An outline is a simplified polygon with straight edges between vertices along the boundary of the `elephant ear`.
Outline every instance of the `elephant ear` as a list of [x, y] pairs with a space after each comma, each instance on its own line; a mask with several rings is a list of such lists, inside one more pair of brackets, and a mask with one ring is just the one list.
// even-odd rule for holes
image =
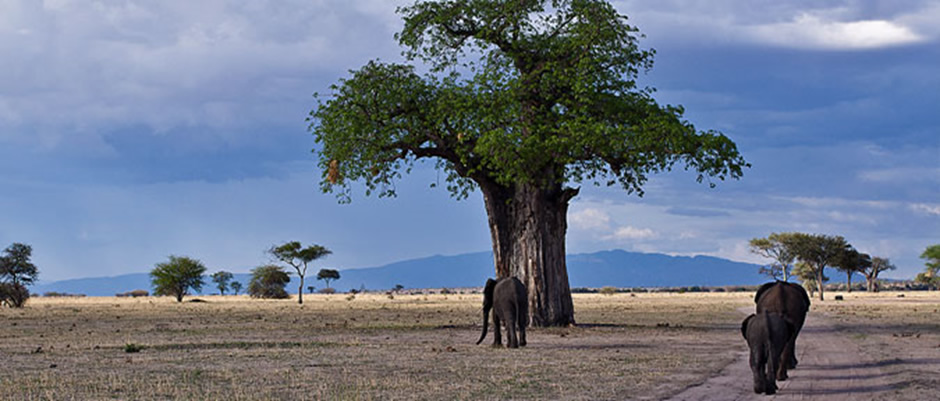
[[486, 281], [483, 293], [484, 293], [484, 309], [487, 309], [492, 306], [495, 286], [497, 283], [497, 281], [491, 278]]
[[743, 321], [741, 325], [741, 331], [742, 335], [746, 340], [747, 338], [747, 327], [749, 323], [750, 320], [756, 316], [755, 314], [751, 314], [746, 318]]

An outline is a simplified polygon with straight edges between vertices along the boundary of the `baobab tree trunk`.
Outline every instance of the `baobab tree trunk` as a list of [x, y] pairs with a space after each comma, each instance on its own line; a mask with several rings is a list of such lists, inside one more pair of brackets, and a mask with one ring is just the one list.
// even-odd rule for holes
[[480, 185], [484, 196], [492, 239], [496, 277], [517, 277], [525, 284], [528, 292], [529, 315], [533, 326], [566, 326], [575, 324], [572, 300], [566, 268], [565, 251], [566, 217], [569, 202], [579, 191], [559, 185], [546, 189], [530, 185], [521, 184], [509, 188], [495, 185]]

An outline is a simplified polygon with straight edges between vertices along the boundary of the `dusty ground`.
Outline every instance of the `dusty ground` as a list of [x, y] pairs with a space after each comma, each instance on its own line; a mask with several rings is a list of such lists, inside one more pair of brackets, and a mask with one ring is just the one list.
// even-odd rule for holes
[[[262, 301], [239, 297], [201, 296], [206, 302], [178, 304], [167, 298], [138, 298], [32, 299], [24, 310], [0, 309], [0, 399], [510, 399], [665, 399], [734, 368], [746, 347], [738, 330], [743, 308], [752, 305], [751, 294], [659, 294], [575, 295], [577, 328], [530, 329], [528, 348], [512, 350], [473, 345], [480, 333], [480, 295], [411, 295], [407, 296], [361, 295], [349, 301], [346, 295], [306, 296], [303, 307], [291, 301]], [[810, 397], [849, 391], [853, 394], [883, 394], [865, 390], [872, 380], [884, 380], [889, 395], [912, 399], [936, 386], [939, 323], [940, 293], [928, 298], [888, 296], [862, 297], [853, 293], [840, 303], [830, 301], [814, 307], [812, 319], [801, 341], [801, 365], [781, 390], [782, 395], [810, 376], [862, 376], [862, 382], [846, 387], [813, 387]], [[809, 339], [826, 334], [843, 342], [823, 347], [871, 349], [863, 359], [813, 361]], [[750, 383], [745, 360], [745, 377], [733, 382]], [[142, 347], [140, 352], [128, 353], [129, 344]]]
[[[790, 380], [778, 383], [779, 389], [774, 399], [791, 400], [919, 400], [936, 399], [940, 381], [940, 298], [934, 293], [905, 293], [901, 299], [898, 293], [872, 294], [836, 293], [843, 296], [844, 301], [815, 302], [797, 344], [799, 367], [789, 372]], [[739, 379], [750, 377], [747, 349], [743, 348], [734, 362], [701, 385], [690, 388], [671, 399], [676, 400], [758, 400], [766, 397], [752, 393], [750, 381]], [[748, 307], [742, 308], [742, 315], [751, 311]]]

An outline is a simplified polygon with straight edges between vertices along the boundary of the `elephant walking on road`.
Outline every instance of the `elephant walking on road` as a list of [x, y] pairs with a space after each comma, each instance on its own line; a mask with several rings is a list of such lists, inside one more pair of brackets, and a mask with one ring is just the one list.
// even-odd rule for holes
[[763, 284], [758, 290], [755, 296], [756, 310], [758, 314], [765, 312], [773, 312], [778, 313], [793, 326], [790, 337], [784, 350], [783, 362], [787, 368], [778, 371], [777, 380], [787, 380], [787, 369], [795, 369], [797, 362], [795, 347], [797, 337], [803, 325], [810, 306], [810, 300], [805, 290], [800, 285], [779, 281]]
[[491, 309], [493, 310], [494, 347], [502, 346], [500, 326], [501, 322], [506, 326], [507, 346], [513, 348], [526, 345], [525, 329], [528, 323], [528, 297], [525, 285], [515, 277], [497, 279], [488, 279], [484, 289], [483, 314], [483, 328], [481, 336], [476, 344], [480, 344], [485, 338], [488, 328], [488, 316]]
[[757, 314], [752, 314], [743, 321], [741, 327], [742, 336], [747, 340], [750, 351], [749, 363], [753, 374], [753, 387], [756, 394], [764, 393], [768, 395], [774, 394], [777, 390], [776, 379], [782, 374], [786, 377], [787, 364], [783, 362], [784, 351], [794, 329], [793, 324], [786, 320], [782, 314], [771, 312], [764, 312]]

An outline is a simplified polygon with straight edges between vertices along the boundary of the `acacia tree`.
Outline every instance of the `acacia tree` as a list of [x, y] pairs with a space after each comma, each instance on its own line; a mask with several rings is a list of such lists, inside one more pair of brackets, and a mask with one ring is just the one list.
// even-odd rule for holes
[[201, 261], [187, 257], [169, 256], [169, 261], [157, 264], [154, 269], [150, 272], [151, 280], [155, 295], [167, 295], [174, 296], [178, 302], [182, 302], [184, 295], [188, 294], [190, 289], [200, 291], [204, 282], [204, 275], [206, 268]]
[[237, 281], [233, 281], [230, 285], [230, 287], [235, 295], [239, 295], [238, 294], [242, 288], [242, 284], [241, 283]]
[[38, 268], [30, 261], [32, 253], [32, 246], [20, 243], [13, 243], [5, 249], [2, 256], [0, 256], [0, 300], [9, 304], [10, 306], [18, 308], [23, 307], [29, 296], [29, 292], [26, 287], [34, 283], [38, 278]]
[[221, 271], [214, 273], [210, 276], [212, 281], [215, 283], [220, 292], [220, 295], [225, 295], [225, 291], [229, 289], [229, 283], [234, 277], [232, 273], [224, 271]]
[[815, 234], [796, 233], [791, 244], [795, 257], [805, 265], [805, 269], [809, 271], [806, 275], [812, 274], [818, 286], [820, 301], [824, 300], [824, 288], [823, 284], [827, 279], [824, 280], [824, 269], [829, 266], [835, 266], [843, 256], [851, 247], [842, 236], [834, 236]]
[[794, 233], [772, 233], [766, 238], [757, 238], [751, 239], [749, 243], [751, 252], [753, 253], [774, 260], [768, 267], [761, 267], [760, 273], [765, 274], [777, 280], [782, 277], [782, 281], [788, 281], [795, 256], [792, 251], [792, 246], [790, 243], [794, 237]]
[[318, 273], [317, 280], [325, 280], [327, 288], [330, 288], [330, 280], [336, 280], [340, 279], [340, 274], [337, 270], [333, 269], [321, 269]]
[[531, 323], [539, 327], [575, 324], [565, 261], [566, 216], [570, 200], [579, 193], [580, 184], [619, 185], [628, 193], [640, 194], [649, 174], [670, 170], [677, 162], [698, 173], [698, 181], [740, 177], [746, 164], [732, 141], [717, 131], [700, 132], [683, 117], [683, 107], [658, 104], [652, 97], [653, 89], [637, 87], [637, 74], [652, 67], [654, 51], [639, 48], [637, 30], [607, 2], [600, 0], [538, 0], [524, 1], [470, 0], [466, 1], [423, 1], [399, 9], [405, 27], [396, 36], [409, 63], [422, 62], [430, 72], [419, 76], [412, 64], [391, 64], [372, 61], [331, 87], [332, 96], [319, 102], [309, 119], [322, 174], [321, 190], [336, 193], [341, 202], [351, 200], [350, 182], [364, 182], [367, 195], [395, 196], [395, 181], [422, 159], [436, 160], [436, 167], [445, 173], [448, 191], [459, 200], [480, 189], [488, 217], [497, 277], [518, 276], [528, 288]]
[[853, 248], [849, 247], [837, 259], [834, 267], [847, 275], [847, 292], [851, 292], [851, 279], [853, 274], [858, 273], [863, 273], [872, 266], [873, 261], [870, 255], [859, 252]]
[[333, 252], [324, 247], [316, 244], [303, 248], [299, 241], [291, 241], [278, 246], [274, 246], [267, 251], [277, 259], [293, 267], [299, 277], [298, 300], [299, 305], [303, 303], [303, 296], [304, 280], [307, 270], [308, 263], [326, 256]]
[[917, 275], [915, 279], [917, 281], [935, 289], [940, 288], [940, 244], [929, 246], [919, 257], [925, 260], [926, 267], [924, 272]]
[[877, 292], [878, 290], [877, 279], [880, 272], [891, 270], [895, 270], [896, 266], [890, 263], [889, 258], [873, 257], [867, 267], [860, 272], [866, 277], [867, 283], [867, 291], [872, 292]]
[[799, 279], [804, 287], [811, 297], [815, 296], [815, 291], [820, 290], [821, 292], [821, 287], [825, 282], [830, 281], [828, 277], [824, 275], [822, 277], [822, 281], [817, 281], [818, 279], [815, 270], [809, 267], [807, 263], [801, 262], [796, 262], [793, 267], [792, 275]]

